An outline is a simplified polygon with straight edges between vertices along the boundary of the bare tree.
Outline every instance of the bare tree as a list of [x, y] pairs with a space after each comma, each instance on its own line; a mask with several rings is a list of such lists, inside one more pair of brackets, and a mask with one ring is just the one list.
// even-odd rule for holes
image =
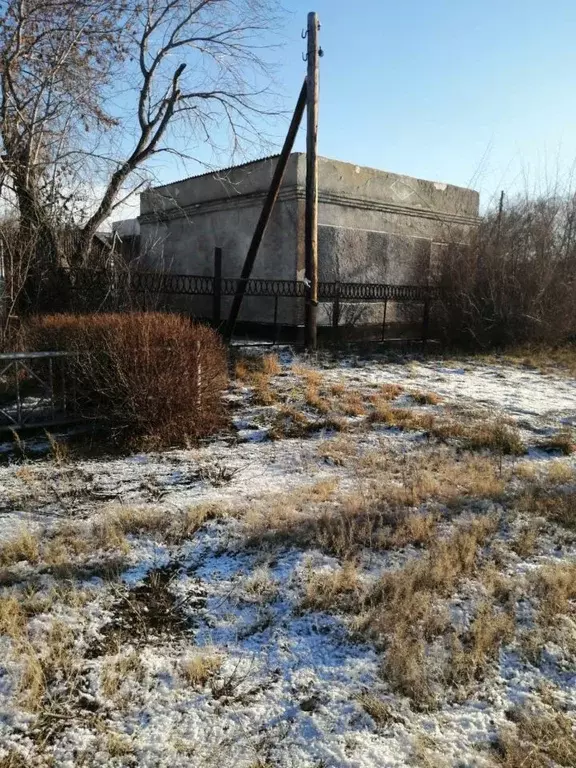
[[89, 264], [92, 243], [97, 230], [123, 200], [146, 182], [145, 172], [151, 160], [161, 152], [177, 152], [178, 134], [186, 136], [188, 158], [202, 141], [219, 146], [224, 131], [226, 144], [233, 150], [259, 135], [258, 119], [278, 111], [270, 103], [270, 73], [267, 61], [270, 31], [280, 17], [276, 0], [67, 0], [0, 0], [0, 138], [2, 145], [0, 172], [17, 208], [22, 238], [35, 241], [44, 266], [62, 263], [61, 231], [72, 224], [78, 234], [67, 257], [72, 264]]

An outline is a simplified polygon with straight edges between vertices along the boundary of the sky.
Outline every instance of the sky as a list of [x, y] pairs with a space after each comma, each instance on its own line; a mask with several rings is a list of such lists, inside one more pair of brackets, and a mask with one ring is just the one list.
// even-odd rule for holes
[[[321, 59], [319, 141], [320, 155], [393, 172], [479, 189], [483, 209], [504, 189], [509, 194], [547, 190], [559, 179], [563, 185], [571, 175], [576, 152], [576, 0], [382, 0], [284, 0], [287, 11], [281, 34], [282, 47], [277, 53], [277, 87], [291, 111], [307, 68], [301, 57], [307, 43], [300, 37], [309, 10], [316, 10], [321, 22], [320, 40], [325, 56]], [[183, 168], [169, 163], [157, 169], [163, 182], [186, 176]], [[287, 117], [275, 123], [272, 151], [280, 149], [287, 122]], [[305, 133], [301, 129], [295, 149], [305, 150]]]

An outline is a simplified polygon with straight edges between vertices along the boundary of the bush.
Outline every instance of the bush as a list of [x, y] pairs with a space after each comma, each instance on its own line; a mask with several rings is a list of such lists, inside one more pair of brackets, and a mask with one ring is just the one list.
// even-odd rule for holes
[[436, 313], [441, 335], [447, 343], [485, 348], [531, 343], [545, 344], [566, 342], [576, 335], [576, 196], [551, 195], [540, 199], [517, 199], [499, 209], [487, 213], [468, 245], [451, 244], [445, 250], [437, 269], [443, 296]]
[[66, 368], [66, 385], [69, 392], [75, 392], [78, 405], [82, 414], [108, 427], [117, 441], [135, 446], [160, 447], [185, 444], [189, 440], [208, 435], [222, 427], [225, 422], [225, 410], [221, 395], [226, 383], [227, 362], [224, 346], [216, 332], [205, 326], [192, 324], [187, 318], [173, 314], [149, 313], [128, 313], [122, 314], [54, 315], [31, 318], [23, 328], [22, 343], [27, 350], [65, 350], [75, 353]]

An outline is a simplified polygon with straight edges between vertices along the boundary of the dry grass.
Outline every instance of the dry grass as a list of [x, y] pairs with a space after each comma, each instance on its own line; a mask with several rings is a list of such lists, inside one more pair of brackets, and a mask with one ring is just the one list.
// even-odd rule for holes
[[477, 424], [468, 428], [463, 436], [465, 445], [471, 449], [488, 449], [498, 454], [507, 455], [522, 455], [526, 452], [526, 448], [523, 443], [518, 432], [515, 428], [499, 422]]
[[310, 610], [337, 612], [342, 611], [346, 612], [356, 609], [364, 597], [364, 585], [356, 565], [351, 562], [346, 562], [343, 567], [333, 571], [308, 572], [304, 586], [304, 596], [301, 603], [302, 610]]
[[339, 435], [331, 439], [323, 441], [318, 445], [317, 454], [320, 458], [333, 464], [339, 466], [346, 465], [347, 461], [357, 456], [358, 452], [358, 447], [356, 443], [349, 438], [342, 435]]
[[525, 525], [519, 532], [510, 545], [512, 550], [520, 557], [525, 558], [532, 556], [537, 549], [539, 534], [539, 528], [535, 525]]
[[6, 593], [0, 597], [0, 635], [8, 636], [12, 640], [21, 640], [26, 633], [27, 629], [28, 617], [22, 605], [19, 593]]
[[306, 405], [316, 410], [322, 414], [326, 414], [330, 412], [331, 408], [330, 402], [324, 397], [320, 395], [319, 390], [317, 386], [309, 383], [306, 387], [305, 392], [305, 401]]
[[217, 674], [222, 665], [222, 658], [215, 653], [210, 651], [204, 651], [182, 661], [180, 668], [183, 677], [189, 685], [198, 688], [203, 688], [213, 676]]
[[278, 595], [279, 591], [279, 584], [272, 576], [269, 567], [262, 566], [255, 569], [242, 583], [243, 593], [243, 599], [255, 603], [264, 604], [274, 601]]
[[46, 431], [45, 433], [50, 445], [51, 458], [57, 466], [62, 466], [68, 463], [70, 459], [70, 448], [66, 443], [54, 437], [50, 432]]
[[539, 604], [538, 621], [544, 625], [554, 624], [559, 616], [574, 613], [575, 606], [570, 603], [576, 599], [576, 563], [556, 563], [543, 566], [534, 574], [533, 579], [535, 593], [539, 598]]
[[262, 357], [262, 363], [261, 363], [263, 372], [271, 376], [279, 375], [282, 371], [282, 367], [277, 354], [267, 354]]
[[57, 682], [60, 686], [64, 683], [66, 688], [70, 689], [70, 681], [76, 677], [79, 671], [79, 658], [75, 650], [75, 638], [70, 626], [60, 621], [53, 621], [44, 637], [41, 652], [27, 638], [15, 644], [14, 653], [20, 672], [16, 694], [18, 702], [24, 709], [33, 712], [38, 712], [44, 708], [50, 687]]
[[538, 443], [538, 447], [545, 451], [558, 452], [566, 456], [570, 455], [576, 451], [576, 438], [572, 429], [564, 428], [551, 437]]
[[253, 374], [250, 381], [253, 388], [254, 401], [259, 405], [268, 406], [273, 405], [278, 399], [276, 394], [271, 387], [271, 378], [269, 374], [263, 372]]
[[548, 462], [546, 469], [546, 479], [549, 484], [555, 485], [559, 485], [571, 483], [576, 480], [576, 468], [559, 460]]
[[469, 684], [484, 677], [488, 665], [496, 658], [502, 644], [508, 643], [514, 638], [515, 630], [515, 624], [514, 617], [509, 613], [495, 610], [493, 606], [488, 603], [483, 603], [479, 608], [468, 632], [461, 637], [454, 636], [451, 651], [451, 658], [448, 666], [449, 680], [452, 684]]
[[323, 375], [318, 371], [308, 366], [297, 363], [292, 366], [292, 372], [301, 377], [307, 386], [318, 387], [323, 383]]
[[[441, 663], [429, 653], [429, 644], [437, 637], [445, 633], [449, 626], [449, 618], [440, 600], [453, 593], [460, 579], [472, 575], [476, 567], [480, 548], [497, 529], [498, 521], [489, 515], [460, 526], [449, 538], [434, 541], [429, 550], [422, 558], [409, 561], [403, 568], [383, 574], [365, 597], [365, 609], [355, 622], [356, 631], [387, 647], [383, 667], [383, 674], [395, 691], [408, 696], [420, 707], [429, 707], [437, 700], [439, 683], [447, 677]], [[485, 620], [476, 633], [476, 644], [473, 658], [478, 659], [491, 647]]]
[[405, 390], [400, 384], [386, 383], [381, 386], [378, 393], [378, 397], [386, 401], [389, 401], [397, 398]]
[[370, 397], [373, 407], [368, 417], [369, 423], [380, 423], [403, 430], [422, 431], [440, 440], [458, 439], [462, 441], [465, 448], [472, 450], [487, 449], [501, 455], [523, 455], [526, 450], [517, 429], [511, 426], [498, 422], [478, 421], [469, 423], [403, 408], [391, 407], [388, 398], [383, 398], [380, 394]]
[[391, 705], [369, 692], [364, 692], [357, 696], [357, 700], [364, 710], [372, 719], [376, 725], [382, 727], [388, 724], [394, 720], [394, 715]]
[[549, 768], [556, 766], [571, 768], [576, 764], [576, 736], [572, 717], [548, 707], [530, 707], [526, 705], [511, 711], [510, 718], [515, 724], [500, 730], [495, 748], [498, 762], [503, 768]]
[[526, 346], [508, 350], [503, 358], [519, 365], [521, 365], [527, 368], [539, 370], [544, 373], [555, 372], [562, 372], [573, 377], [576, 377], [576, 346], [572, 344], [561, 347], [553, 348], [549, 346]]
[[410, 397], [419, 405], [437, 405], [443, 402], [443, 398], [437, 394], [433, 392], [411, 392]]
[[541, 517], [569, 529], [576, 529], [576, 491], [572, 489], [565, 490], [545, 487], [537, 484], [524, 491], [515, 504], [519, 511], [531, 516]]
[[7, 567], [22, 561], [27, 561], [33, 564], [38, 563], [40, 554], [40, 542], [38, 536], [27, 530], [22, 530], [17, 536], [0, 544], [0, 566]]
[[102, 668], [100, 679], [100, 689], [102, 693], [106, 698], [110, 698], [117, 701], [123, 697], [122, 691], [122, 687], [126, 681], [134, 681], [141, 682], [144, 680], [146, 672], [139, 655], [137, 651], [133, 650], [129, 650], [126, 654], [117, 656], [106, 661]]
[[[465, 454], [457, 461], [447, 449], [403, 456], [377, 451], [360, 459], [359, 471], [364, 472], [358, 491], [335, 495], [336, 484], [330, 479], [326, 492], [320, 492], [318, 484], [314, 493], [309, 487], [288, 497], [271, 497], [252, 507], [243, 518], [251, 543], [274, 542], [291, 543], [301, 547], [315, 547], [345, 559], [353, 559], [361, 552], [409, 545], [426, 546], [436, 535], [437, 515], [434, 504], [439, 503], [456, 507], [476, 498], [497, 498], [502, 495], [506, 479], [499, 475], [495, 463], [486, 458]], [[412, 508], [425, 502], [431, 505], [427, 510], [416, 511]]]
[[120, 758], [125, 757], [134, 753], [134, 746], [132, 740], [124, 734], [113, 732], [109, 732], [106, 737], [106, 749], [111, 758]]
[[41, 564], [50, 568], [58, 568], [61, 575], [65, 575], [66, 568], [72, 568], [79, 559], [90, 560], [100, 552], [124, 555], [130, 550], [126, 535], [143, 535], [152, 536], [172, 544], [178, 544], [191, 537], [205, 524], [224, 515], [225, 511], [213, 504], [201, 504], [182, 511], [167, 511], [151, 507], [112, 506], [89, 524], [63, 523], [55, 529], [40, 536], [24, 531], [15, 538], [4, 543], [0, 549], [0, 565], [7, 567], [24, 560], [36, 565]]

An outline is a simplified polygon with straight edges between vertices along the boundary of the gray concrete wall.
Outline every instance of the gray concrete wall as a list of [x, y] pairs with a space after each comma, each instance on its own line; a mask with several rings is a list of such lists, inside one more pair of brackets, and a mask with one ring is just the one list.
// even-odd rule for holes
[[[440, 248], [438, 244], [452, 240], [465, 241], [476, 221], [479, 200], [476, 192], [441, 183], [420, 180], [328, 159], [319, 158], [319, 279], [361, 282], [421, 283], [428, 281]], [[213, 251], [216, 246], [223, 248], [223, 276], [238, 277], [278, 158], [269, 158], [225, 171], [195, 177], [154, 189], [142, 194], [140, 219], [144, 266], [184, 274], [212, 275], [213, 271]], [[306, 156], [295, 152], [290, 158], [277, 205], [263, 242], [253, 273], [253, 277], [278, 279], [302, 279], [304, 275], [304, 212]], [[240, 319], [267, 322], [272, 321], [274, 300], [267, 298], [247, 298]], [[302, 301], [283, 299], [279, 305], [279, 320], [286, 324], [300, 324], [303, 318]], [[181, 308], [198, 315], [210, 313], [211, 299], [186, 298], [178, 300]], [[225, 318], [230, 303], [228, 299], [222, 309]]]

